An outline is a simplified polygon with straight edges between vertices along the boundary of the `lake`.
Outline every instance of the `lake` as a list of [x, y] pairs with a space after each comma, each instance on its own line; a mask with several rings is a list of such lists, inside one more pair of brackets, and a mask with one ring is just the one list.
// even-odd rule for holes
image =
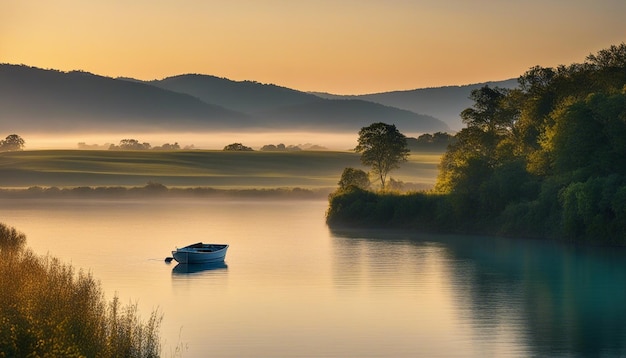
[[[420, 357], [626, 356], [626, 250], [620, 249], [573, 247], [548, 242], [484, 237], [452, 236], [369, 230], [331, 231], [324, 222], [327, 201], [223, 199], [85, 200], [0, 200], [0, 221], [27, 234], [27, 245], [41, 255], [49, 254], [88, 272], [101, 282], [108, 299], [117, 294], [123, 303], [137, 303], [144, 320], [154, 308], [164, 314], [161, 329], [163, 357]], [[231, 244], [224, 265], [196, 268], [163, 262], [173, 248], [200, 241]]]

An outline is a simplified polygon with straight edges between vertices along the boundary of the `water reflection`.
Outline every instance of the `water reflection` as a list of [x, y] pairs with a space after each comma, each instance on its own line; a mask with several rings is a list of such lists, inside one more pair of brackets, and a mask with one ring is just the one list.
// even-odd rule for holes
[[[503, 350], [509, 355], [554, 356], [624, 356], [626, 352], [626, 250], [617, 249], [569, 247], [550, 242], [483, 237], [418, 235], [413, 233], [376, 231], [334, 231], [335, 285], [339, 288], [345, 288], [344, 282], [357, 282], [368, 279], [368, 285], [383, 277], [407, 288], [416, 290], [427, 289], [443, 298], [447, 291], [458, 321], [470, 324], [470, 338], [478, 347], [485, 346], [488, 354], [497, 354]], [[380, 264], [371, 256], [377, 256], [386, 266], [381, 269]], [[438, 278], [426, 277], [437, 273], [444, 276]]]
[[428, 280], [419, 280], [433, 270], [432, 265], [438, 266], [436, 261], [442, 256], [441, 251], [446, 249], [439, 243], [430, 241], [422, 242], [418, 245], [413, 244], [411, 238], [396, 232], [374, 231], [369, 231], [363, 235], [357, 231], [333, 231], [334, 245], [333, 249], [334, 255], [334, 269], [333, 278], [336, 289], [350, 289], [365, 285], [369, 287], [385, 287], [389, 289], [398, 289], [406, 292], [420, 290], [422, 285], [429, 284]]
[[[158, 306], [165, 312], [162, 330], [165, 356], [183, 343], [190, 348], [182, 355], [192, 357], [479, 357], [626, 356], [626, 304], [626, 256], [625, 251], [563, 247], [543, 242], [377, 231], [330, 232], [322, 218], [328, 202], [194, 200], [73, 202], [62, 205], [52, 201], [1, 203], [0, 218], [28, 234], [28, 245], [41, 254], [49, 253], [95, 274], [108, 294], [119, 293], [122, 301], [138, 300], [145, 313]], [[162, 262], [162, 255], [172, 249], [172, 237], [200, 237], [209, 232], [215, 237], [225, 237], [240, 249], [228, 254], [227, 267], [176, 268]], [[85, 242], [85, 228], [89, 228], [89, 240], [99, 244], [97, 252]], [[126, 255], [119, 255], [119, 247], [128, 247]]]
[[453, 269], [454, 281], [458, 286], [457, 296], [471, 306], [472, 319], [478, 327], [494, 327], [503, 322], [516, 326], [526, 337], [529, 347], [535, 355], [544, 356], [566, 355], [587, 356], [622, 356], [626, 351], [626, 268], [626, 254], [623, 249], [569, 247], [550, 242], [483, 238], [471, 240], [459, 240], [449, 248], [457, 260], [467, 263], [463, 269], [455, 265]]
[[225, 262], [221, 262], [217, 263], [208, 263], [190, 264], [178, 263], [172, 270], [172, 276], [182, 275], [184, 276], [192, 274], [194, 275], [206, 273], [210, 273], [210, 271], [226, 271], [228, 267]]

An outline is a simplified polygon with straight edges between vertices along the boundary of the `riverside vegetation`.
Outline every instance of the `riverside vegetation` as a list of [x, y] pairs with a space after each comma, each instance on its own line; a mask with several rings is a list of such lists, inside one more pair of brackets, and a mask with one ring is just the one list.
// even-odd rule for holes
[[140, 319], [136, 304], [121, 305], [117, 296], [107, 303], [98, 282], [89, 274], [82, 271], [76, 273], [72, 266], [61, 263], [58, 259], [48, 256], [38, 256], [25, 247], [26, 236], [15, 229], [0, 223], [0, 311], [0, 357], [159, 357], [161, 348], [158, 333], [162, 317], [154, 310], [146, 323]]
[[439, 175], [434, 189], [405, 195], [387, 191], [375, 193], [353, 185], [336, 191], [330, 196], [326, 222], [332, 227], [343, 226], [406, 228], [440, 232], [493, 234], [525, 237], [548, 238], [602, 245], [626, 245], [626, 45], [622, 43], [589, 55], [583, 63], [553, 68], [533, 67], [520, 77], [517, 90], [485, 87], [472, 91], [473, 107], [463, 111], [460, 115], [467, 126], [454, 136], [455, 142], [449, 146], [439, 165]]

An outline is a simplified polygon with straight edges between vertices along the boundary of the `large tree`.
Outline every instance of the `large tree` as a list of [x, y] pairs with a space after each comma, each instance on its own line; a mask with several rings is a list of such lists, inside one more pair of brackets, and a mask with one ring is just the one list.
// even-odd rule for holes
[[394, 169], [399, 167], [399, 163], [406, 161], [410, 152], [405, 135], [399, 132], [395, 126], [379, 122], [363, 128], [359, 131], [358, 145], [355, 149], [356, 153], [361, 153], [361, 161], [363, 164], [371, 167], [373, 173], [379, 177], [381, 184], [381, 188], [385, 189], [386, 178], [389, 172]]
[[0, 140], [0, 151], [16, 151], [23, 150], [23, 149], [25, 142], [23, 138], [16, 134], [12, 134], [8, 136], [3, 140]]
[[241, 143], [233, 143], [228, 145], [223, 148], [223, 151], [253, 151], [253, 149], [244, 145]]

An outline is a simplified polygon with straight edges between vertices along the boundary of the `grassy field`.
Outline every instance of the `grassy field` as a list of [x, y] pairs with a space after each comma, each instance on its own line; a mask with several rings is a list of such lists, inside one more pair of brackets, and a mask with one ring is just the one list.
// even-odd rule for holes
[[[303, 188], [331, 188], [336, 186], [344, 167], [368, 169], [360, 164], [360, 155], [350, 152], [311, 151], [291, 152], [234, 152], [194, 150], [190, 151], [99, 151], [77, 150], [42, 150], [0, 153], [0, 188], [56, 187], [101, 186], [142, 186], [150, 182], [160, 183], [168, 187], [208, 187], [225, 189], [298, 187]], [[394, 179], [424, 187], [433, 186], [437, 173], [437, 166], [442, 153], [413, 153], [408, 161], [390, 174]]]

